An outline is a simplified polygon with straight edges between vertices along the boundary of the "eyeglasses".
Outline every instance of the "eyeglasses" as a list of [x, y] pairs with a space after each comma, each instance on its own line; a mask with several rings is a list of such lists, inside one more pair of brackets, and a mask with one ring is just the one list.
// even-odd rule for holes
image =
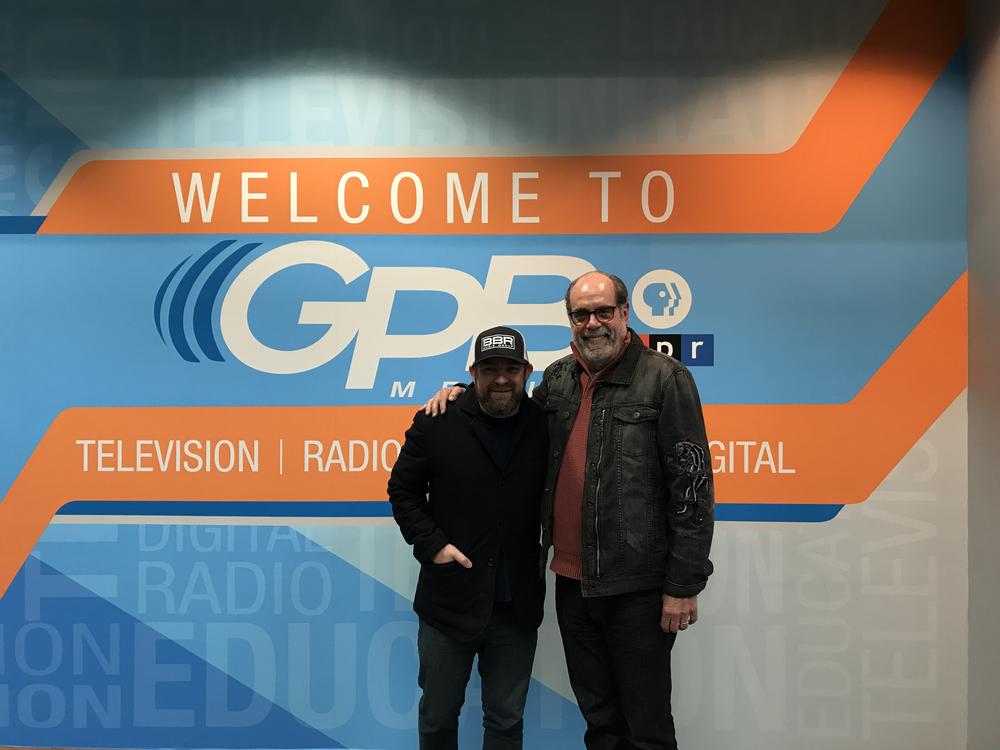
[[585, 326], [589, 321], [592, 314], [598, 322], [605, 323], [610, 322], [614, 317], [617, 306], [605, 306], [593, 310], [577, 309], [569, 312], [568, 314], [574, 325], [580, 327]]

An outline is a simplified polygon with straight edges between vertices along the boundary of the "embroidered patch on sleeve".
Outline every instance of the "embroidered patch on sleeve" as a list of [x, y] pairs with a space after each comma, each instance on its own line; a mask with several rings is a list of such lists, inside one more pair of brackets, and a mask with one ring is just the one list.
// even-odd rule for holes
[[671, 470], [688, 478], [689, 482], [685, 489], [682, 504], [677, 511], [678, 515], [687, 512], [689, 504], [694, 506], [695, 510], [694, 523], [701, 524], [704, 520], [709, 496], [711, 477], [708, 468], [706, 452], [699, 444], [688, 441], [680, 441], [673, 446], [673, 455], [668, 463]]

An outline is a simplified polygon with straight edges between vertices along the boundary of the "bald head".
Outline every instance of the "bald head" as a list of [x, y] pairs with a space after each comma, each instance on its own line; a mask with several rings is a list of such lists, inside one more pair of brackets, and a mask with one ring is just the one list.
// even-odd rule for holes
[[613, 297], [615, 305], [624, 305], [628, 303], [628, 290], [622, 279], [612, 274], [597, 270], [586, 273], [578, 277], [570, 283], [565, 295], [565, 301], [567, 312], [575, 308], [571, 303], [571, 297], [578, 286], [585, 287], [589, 291], [594, 290], [609, 291]]

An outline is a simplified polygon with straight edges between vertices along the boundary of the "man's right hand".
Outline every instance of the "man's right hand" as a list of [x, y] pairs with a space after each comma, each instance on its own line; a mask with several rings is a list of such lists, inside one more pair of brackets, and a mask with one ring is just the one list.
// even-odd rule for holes
[[443, 388], [437, 392], [438, 393], [425, 403], [424, 408], [425, 415], [435, 417], [446, 412], [447, 404], [454, 401], [465, 391], [464, 387], [456, 385], [449, 388]]
[[452, 562], [457, 562], [465, 568], [472, 568], [472, 563], [458, 548], [451, 544], [446, 544], [432, 557], [432, 563], [440, 565]]

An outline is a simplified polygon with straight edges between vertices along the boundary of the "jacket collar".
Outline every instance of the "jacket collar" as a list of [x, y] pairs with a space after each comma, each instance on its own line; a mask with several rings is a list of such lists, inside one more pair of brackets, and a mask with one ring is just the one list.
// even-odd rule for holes
[[633, 329], [628, 328], [630, 335], [630, 341], [623, 356], [613, 371], [608, 374], [606, 381], [612, 383], [627, 385], [631, 383], [642, 351], [646, 348], [644, 343]]
[[[485, 420], [482, 419], [483, 413], [477, 401], [474, 384], [470, 384], [457, 400], [456, 404], [469, 420], [472, 431], [480, 442], [489, 459], [499, 471], [503, 472], [508, 468], [498, 464], [494, 456]], [[527, 411], [539, 408], [530, 398], [525, 397], [521, 402], [513, 442], [513, 448], [510, 461], [513, 462], [517, 447], [525, 433], [528, 424]]]
[[475, 392], [475, 387], [474, 383], [469, 383], [468, 388], [457, 398], [456, 405], [471, 419], [477, 419], [481, 412], [478, 405]]

